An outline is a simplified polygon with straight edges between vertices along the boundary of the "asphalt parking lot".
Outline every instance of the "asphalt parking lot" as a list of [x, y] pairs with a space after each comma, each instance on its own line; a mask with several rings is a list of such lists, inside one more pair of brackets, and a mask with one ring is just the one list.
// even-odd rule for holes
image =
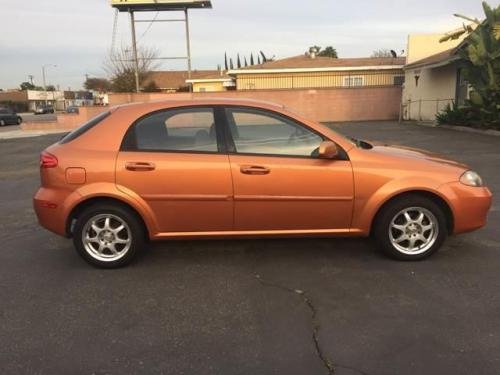
[[315, 239], [163, 242], [155, 244], [130, 267], [117, 270], [92, 269], [77, 256], [70, 241], [56, 236], [39, 227], [31, 207], [31, 198], [38, 185], [38, 152], [61, 137], [57, 135], [0, 141], [0, 347], [1, 374], [157, 374], [499, 374], [500, 367], [500, 138], [451, 130], [383, 122], [331, 125], [341, 132], [361, 138], [425, 148], [468, 163], [481, 174], [495, 195], [488, 225], [477, 232], [451, 238], [438, 254], [423, 262], [405, 263], [389, 260], [375, 252], [369, 241], [362, 239]]

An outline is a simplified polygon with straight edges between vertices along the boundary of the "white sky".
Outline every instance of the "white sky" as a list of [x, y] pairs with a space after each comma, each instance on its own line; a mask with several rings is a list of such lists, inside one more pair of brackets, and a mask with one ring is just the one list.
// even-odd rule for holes
[[[245, 56], [263, 50], [267, 55], [281, 58], [304, 53], [310, 45], [333, 45], [341, 57], [356, 57], [369, 56], [374, 49], [385, 48], [399, 51], [406, 48], [407, 34], [412, 33], [426, 33], [443, 32], [461, 26], [461, 21], [452, 15], [458, 13], [481, 18], [483, 9], [479, 0], [307, 0], [252, 0], [212, 0], [213, 10], [191, 10], [190, 16], [193, 69], [215, 69], [218, 64], [223, 64], [224, 51], [235, 57], [237, 52]], [[41, 68], [42, 64], [54, 64], [58, 67], [47, 67], [47, 84], [59, 85], [63, 89], [80, 89], [87, 73], [91, 76], [104, 76], [103, 61], [111, 45], [114, 11], [106, 0], [0, 0], [1, 17], [0, 30], [0, 89], [15, 88], [32, 74], [36, 85], [42, 85]], [[155, 23], [138, 44], [157, 48], [163, 56], [185, 56], [184, 23]], [[118, 20], [117, 45], [130, 43], [129, 15], [121, 13]], [[162, 69], [185, 69], [185, 61], [162, 62]], [[137, 26], [138, 38], [142, 35], [148, 24], [143, 22]], [[137, 15], [137, 18], [152, 18], [154, 13]], [[489, 5], [498, 6], [497, 0]]]

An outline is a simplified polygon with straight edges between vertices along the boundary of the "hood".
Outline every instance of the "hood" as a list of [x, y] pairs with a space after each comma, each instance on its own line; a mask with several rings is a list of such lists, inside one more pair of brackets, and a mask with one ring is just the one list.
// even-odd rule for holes
[[377, 142], [369, 142], [373, 147], [372, 151], [380, 153], [388, 156], [392, 156], [400, 158], [405, 158], [417, 160], [428, 161], [440, 164], [444, 164], [466, 170], [470, 168], [467, 165], [450, 159], [442, 155], [421, 149], [403, 146], [389, 145], [384, 144]]

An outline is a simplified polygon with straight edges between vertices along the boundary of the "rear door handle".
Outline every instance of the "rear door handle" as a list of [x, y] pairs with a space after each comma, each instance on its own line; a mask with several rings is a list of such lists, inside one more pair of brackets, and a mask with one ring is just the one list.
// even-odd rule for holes
[[259, 175], [263, 175], [268, 174], [270, 173], [270, 169], [266, 167], [262, 166], [250, 165], [244, 165], [240, 167], [240, 172], [244, 174]]
[[154, 163], [146, 162], [127, 162], [125, 166], [126, 169], [132, 171], [151, 171], [155, 169], [155, 165]]

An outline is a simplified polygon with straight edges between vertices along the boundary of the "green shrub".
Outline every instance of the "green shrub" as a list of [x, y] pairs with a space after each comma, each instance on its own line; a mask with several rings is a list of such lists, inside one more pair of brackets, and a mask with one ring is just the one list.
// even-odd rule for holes
[[497, 104], [485, 106], [475, 104], [470, 101], [467, 101], [465, 106], [457, 106], [454, 102], [452, 106], [448, 104], [443, 111], [436, 114], [436, 121], [440, 124], [467, 126], [477, 128], [486, 128], [500, 130], [500, 112]]

